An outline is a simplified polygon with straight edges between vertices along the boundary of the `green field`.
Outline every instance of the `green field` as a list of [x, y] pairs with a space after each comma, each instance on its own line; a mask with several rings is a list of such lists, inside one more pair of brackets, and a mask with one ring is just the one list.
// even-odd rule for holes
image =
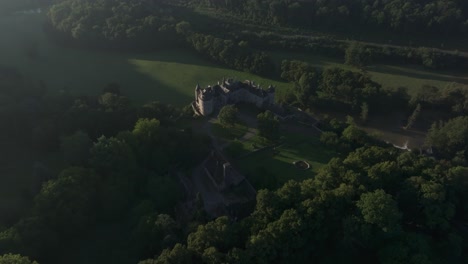
[[[319, 138], [312, 136], [298, 135], [296, 134], [292, 135], [285, 135], [284, 143], [276, 148], [276, 154], [271, 150], [260, 151], [251, 155], [241, 159], [236, 162], [240, 171], [244, 174], [254, 183], [260, 181], [252, 177], [257, 177], [257, 173], [259, 168], [263, 167], [271, 174], [275, 176], [280, 187], [284, 183], [290, 180], [294, 180], [301, 181], [313, 177], [321, 167], [328, 163], [331, 158], [338, 154], [320, 143]], [[302, 171], [295, 167], [293, 162], [302, 160], [308, 162], [312, 167], [308, 170]]]
[[[121, 85], [123, 93], [130, 97], [135, 103], [143, 103], [155, 100], [178, 105], [186, 105], [192, 100], [194, 86], [198, 83], [203, 86], [213, 84], [223, 77], [231, 77], [241, 80], [250, 79], [266, 86], [271, 83], [277, 86], [280, 90], [290, 84], [263, 78], [243, 72], [226, 69], [212, 63], [189, 51], [173, 50], [148, 53], [134, 53], [82, 50], [60, 47], [48, 40], [42, 30], [45, 18], [45, 14], [31, 14], [27, 15], [13, 15], [0, 17], [0, 30], [2, 37], [0, 44], [0, 66], [13, 67], [19, 70], [34, 82], [44, 80], [48, 88], [48, 93], [56, 93], [61, 90], [67, 90], [73, 94], [82, 95], [86, 94], [91, 95], [99, 93], [104, 85], [110, 82], [115, 82]], [[372, 78], [386, 86], [393, 87], [406, 86], [413, 90], [424, 84], [443, 86], [452, 81], [464, 83], [468, 82], [468, 78], [460, 75], [432, 72], [416, 67], [401, 67], [385, 65], [371, 66], [368, 71]], [[336, 66], [354, 69], [339, 61], [328, 58], [306, 53], [274, 53], [274, 58], [279, 62], [283, 59], [298, 59], [307, 61], [318, 67]], [[37, 49], [37, 57], [33, 58], [26, 55], [29, 49]]]
[[[222, 68], [201, 58], [195, 54], [187, 51], [174, 50], [149, 53], [131, 53], [81, 50], [60, 47], [48, 40], [43, 32], [44, 14], [33, 14], [31, 15], [15, 15], [0, 17], [0, 30], [2, 37], [0, 44], [0, 66], [13, 67], [19, 70], [34, 81], [44, 80], [48, 88], [48, 93], [55, 93], [63, 89], [78, 95], [89, 95], [98, 94], [105, 85], [110, 82], [115, 82], [121, 85], [123, 93], [130, 97], [135, 103], [143, 103], [156, 100], [177, 105], [188, 105], [193, 99], [193, 91], [197, 83], [203, 86], [213, 84], [224, 77], [230, 77], [241, 80], [250, 79], [266, 87], [271, 83], [281, 89], [290, 84], [270, 80], [254, 75], [238, 71]], [[32, 59], [26, 55], [27, 50], [37, 46], [37, 58]]]
[[[416, 91], [423, 85], [427, 84], [439, 87], [443, 87], [452, 82], [468, 84], [468, 74], [461, 72], [447, 72], [431, 71], [419, 66], [401, 66], [377, 64], [366, 68], [368, 75], [375, 81], [381, 84], [385, 87], [390, 87], [394, 88], [401, 87], [407, 87], [410, 94]], [[311, 53], [277, 52], [272, 55], [277, 63], [279, 63], [285, 59], [291, 60], [292, 59], [305, 61], [318, 68], [331, 67], [338, 67], [354, 71], [358, 71], [358, 68], [343, 64], [343, 60], [331, 59], [331, 58], [315, 55]]]

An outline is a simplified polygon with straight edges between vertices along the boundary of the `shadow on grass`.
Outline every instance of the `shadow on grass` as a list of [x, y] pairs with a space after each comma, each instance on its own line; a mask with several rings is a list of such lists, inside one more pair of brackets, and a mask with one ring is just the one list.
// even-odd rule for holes
[[439, 73], [441, 72], [434, 72], [427, 70], [416, 70], [409, 68], [401, 68], [393, 66], [387, 65], [378, 65], [367, 68], [370, 71], [385, 74], [399, 75], [413, 78], [426, 79], [429, 81], [434, 80], [448, 82], [456, 82], [466, 84], [468, 84], [468, 77], [460, 76], [464, 73], [445, 72]]
[[231, 127], [224, 127], [220, 124], [216, 122], [212, 124], [212, 130], [215, 136], [225, 139], [230, 140], [240, 139], [247, 133], [248, 129], [244, 124], [240, 124], [238, 123]]
[[[279, 147], [276, 154], [273, 150], [262, 151], [251, 155], [243, 159], [237, 161], [240, 171], [243, 173], [254, 182], [262, 181], [260, 180], [257, 175], [259, 168], [264, 168], [277, 178], [279, 186], [290, 180], [300, 181], [314, 177], [320, 168], [329, 162], [329, 160], [337, 155], [335, 151], [328, 149], [324, 146], [314, 139], [308, 142], [301, 141], [294, 144], [287, 144], [287, 147]], [[303, 160], [311, 164], [311, 169], [304, 171], [296, 168], [292, 162]]]

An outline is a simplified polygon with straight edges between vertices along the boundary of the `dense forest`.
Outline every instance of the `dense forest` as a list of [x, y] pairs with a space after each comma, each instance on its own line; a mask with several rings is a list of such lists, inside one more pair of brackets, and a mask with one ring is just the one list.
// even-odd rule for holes
[[[290, 26], [298, 28], [353, 26], [408, 33], [419, 31], [432, 35], [441, 30], [447, 35], [465, 34], [468, 29], [468, 5], [460, 0], [319, 1], [207, 0], [178, 1], [150, 0], [55, 0], [48, 11], [45, 29], [50, 37], [62, 45], [78, 48], [127, 50], [143, 52], [171, 48], [191, 49], [211, 61], [230, 68], [272, 77], [290, 83], [289, 88], [277, 92], [278, 106], [292, 107], [308, 114], [321, 111], [334, 111], [351, 115], [344, 121], [329, 117], [317, 122], [319, 143], [337, 152], [335, 156], [313, 176], [303, 181], [291, 180], [281, 186], [267, 185], [257, 191], [255, 209], [246, 217], [208, 217], [201, 194], [195, 194], [193, 215], [182, 217], [175, 208], [188, 199], [183, 182], [215, 146], [214, 138], [191, 124], [197, 121], [190, 106], [178, 107], [155, 101], [141, 105], [134, 104], [124, 93], [132, 88], [113, 83], [95, 88], [102, 91], [97, 95], [76, 96], [64, 90], [51, 94], [45, 81], [35, 82], [15, 69], [0, 66], [0, 119], [4, 125], [0, 129], [0, 182], [6, 186], [23, 164], [14, 159], [32, 152], [30, 176], [17, 192], [20, 208], [0, 208], [0, 264], [64, 263], [72, 250], [86, 254], [88, 249], [80, 247], [94, 238], [100, 228], [118, 226], [105, 241], [110, 243], [113, 238], [126, 241], [128, 246], [114, 249], [123, 251], [123, 263], [157, 264], [180, 263], [405, 263], [421, 264], [468, 263], [468, 86], [454, 83], [443, 87], [425, 85], [411, 94], [405, 87], [384, 87], [367, 75], [366, 66], [376, 61], [420, 64], [432, 69], [458, 67], [466, 63], [459, 55], [426, 48], [388, 48], [322, 38], [312, 39], [254, 32], [226, 24], [205, 28], [207, 20], [202, 20], [189, 10], [194, 6], [209, 7], [269, 26]], [[395, 112], [402, 112], [408, 117], [402, 125], [404, 131], [416, 127], [427, 132], [424, 146], [413, 151], [397, 148], [360, 129], [371, 118], [385, 118]], [[306, 62], [286, 59], [277, 66], [267, 52], [273, 50], [305, 51], [340, 56], [353, 70], [334, 67], [317, 68]], [[283, 123], [269, 110], [258, 114], [256, 118], [260, 139], [271, 144], [281, 144]], [[238, 114], [236, 107], [225, 107], [220, 114], [220, 124], [235, 122]], [[116, 252], [104, 252], [102, 256], [110, 256]]]
[[[202, 226], [188, 236], [187, 241], [165, 250], [155, 261], [150, 260], [139, 263], [312, 263], [462, 263], [466, 261], [466, 228], [463, 223], [466, 219], [467, 209], [465, 202], [467, 167], [450, 167], [432, 159], [407, 152], [403, 153], [384, 147], [366, 146], [357, 149], [343, 159], [334, 159], [313, 179], [300, 183], [292, 181], [275, 191], [261, 190], [257, 196], [257, 205], [251, 216], [236, 223], [223, 216]], [[343, 137], [348, 137], [348, 131], [343, 131]]]
[[[37, 92], [39, 89], [13, 70], [2, 69], [3, 76], [0, 91], [1, 105], [0, 116], [8, 125], [1, 130], [1, 154], [4, 158], [15, 148], [45, 156], [57, 154], [62, 157], [63, 169], [56, 175], [54, 169], [43, 164], [34, 167], [32, 182], [24, 186], [23, 192], [24, 210], [18, 215], [2, 212], [0, 220], [0, 253], [12, 252], [21, 253], [44, 263], [55, 263], [61, 256], [56, 254], [64, 243], [76, 240], [95, 226], [126, 219], [133, 230], [134, 248], [128, 249], [144, 256], [157, 254], [164, 243], [171, 243], [178, 233], [174, 233], [174, 206], [183, 198], [176, 172], [188, 171], [207, 153], [209, 140], [205, 137], [175, 125], [176, 120], [191, 117], [192, 113], [171, 106], [155, 102], [140, 106], [133, 106], [125, 96], [121, 95], [119, 87], [114, 83], [104, 87], [102, 94], [96, 97], [76, 97], [66, 94], [51, 96]], [[161, 242], [166, 235], [172, 236], [168, 241]]]

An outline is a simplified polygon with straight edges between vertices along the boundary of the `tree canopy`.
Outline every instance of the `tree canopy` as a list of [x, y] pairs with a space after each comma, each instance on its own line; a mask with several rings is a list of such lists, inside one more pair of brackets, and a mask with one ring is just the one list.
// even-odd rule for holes
[[218, 115], [218, 118], [221, 125], [227, 127], [232, 127], [236, 123], [238, 119], [237, 115], [238, 111], [236, 107], [232, 105], [228, 105], [223, 107], [222, 107]]

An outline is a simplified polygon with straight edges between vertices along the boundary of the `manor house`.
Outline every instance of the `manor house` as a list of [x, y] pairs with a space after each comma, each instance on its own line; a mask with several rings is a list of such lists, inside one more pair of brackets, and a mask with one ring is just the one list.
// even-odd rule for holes
[[251, 81], [242, 82], [231, 79], [224, 79], [213, 87], [209, 86], [203, 89], [198, 84], [195, 89], [195, 100], [192, 105], [193, 109], [197, 115], [208, 116], [225, 105], [239, 103], [248, 103], [256, 105], [259, 108], [265, 108], [274, 104], [275, 88], [271, 85], [265, 90]]

